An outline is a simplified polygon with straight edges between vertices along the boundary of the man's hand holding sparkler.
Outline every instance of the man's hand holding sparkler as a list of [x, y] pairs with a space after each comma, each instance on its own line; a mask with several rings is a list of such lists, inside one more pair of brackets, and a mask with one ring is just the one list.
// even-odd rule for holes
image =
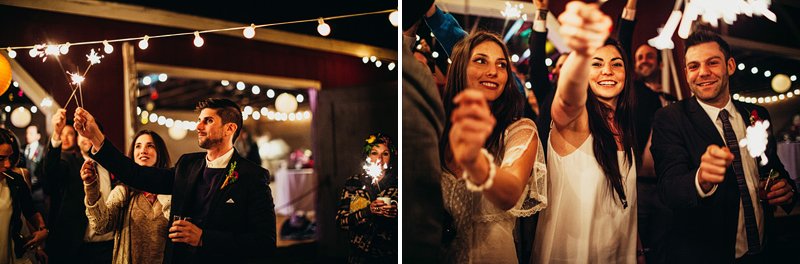
[[55, 137], [58, 138], [61, 136], [63, 130], [66, 125], [66, 110], [64, 109], [58, 109], [54, 115], [52, 116], [52, 120], [51, 120], [55, 127], [54, 134], [54, 135], [58, 135]]
[[98, 126], [94, 118], [88, 111], [81, 107], [78, 107], [75, 112], [74, 121], [74, 126], [79, 135], [89, 139], [92, 143], [95, 150], [100, 148], [105, 138]]

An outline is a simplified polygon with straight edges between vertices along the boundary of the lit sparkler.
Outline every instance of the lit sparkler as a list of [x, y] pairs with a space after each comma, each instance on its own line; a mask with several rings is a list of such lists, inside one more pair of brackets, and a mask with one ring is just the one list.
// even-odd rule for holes
[[362, 168], [363, 168], [365, 172], [372, 180], [372, 184], [376, 184], [378, 181], [384, 170], [388, 168], [388, 164], [382, 164], [378, 161], [374, 162], [371, 162], [369, 158], [366, 158], [366, 161]]
[[770, 125], [769, 121], [766, 120], [762, 121], [756, 121], [753, 125], [746, 128], [746, 137], [739, 141], [740, 147], [746, 147], [749, 155], [754, 158], [761, 157], [761, 165], [764, 166], [768, 163], [768, 159], [765, 153], [766, 148], [768, 141], [768, 134], [767, 130]]

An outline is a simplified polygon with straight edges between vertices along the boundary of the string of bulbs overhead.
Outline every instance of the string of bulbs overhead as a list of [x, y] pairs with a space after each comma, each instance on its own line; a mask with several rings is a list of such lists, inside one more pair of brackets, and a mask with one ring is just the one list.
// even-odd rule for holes
[[[313, 22], [318, 22], [317, 31], [322, 36], [328, 36], [331, 32], [331, 26], [324, 21], [363, 16], [389, 13], [389, 21], [396, 28], [399, 23], [399, 12], [395, 9], [384, 10], [352, 14], [284, 22], [261, 24], [256, 25], [252, 23], [248, 26], [205, 30], [159, 35], [145, 35], [141, 37], [134, 37], [117, 39], [88, 41], [73, 43], [68, 42], [59, 44], [38, 44], [23, 46], [11, 46], [3, 48], [12, 59], [17, 57], [17, 50], [29, 50], [28, 54], [33, 58], [39, 57], [45, 60], [47, 56], [55, 56], [67, 54], [71, 46], [103, 44], [103, 51], [107, 54], [111, 54], [114, 50], [114, 46], [110, 43], [133, 41], [138, 41], [138, 47], [143, 50], [149, 48], [149, 41], [153, 39], [194, 35], [193, 44], [197, 47], [202, 47], [205, 42], [201, 34], [228, 31], [241, 30], [244, 37], [251, 40], [256, 34], [255, 29], [283, 25]], [[375, 67], [380, 67], [379, 59]], [[390, 72], [395, 67], [389, 67]], [[392, 61], [389, 66], [395, 65]]]

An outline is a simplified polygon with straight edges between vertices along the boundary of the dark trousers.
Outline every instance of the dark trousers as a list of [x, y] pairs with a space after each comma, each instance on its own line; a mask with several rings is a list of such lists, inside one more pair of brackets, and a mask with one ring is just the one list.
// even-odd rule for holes
[[98, 242], [84, 242], [79, 251], [78, 258], [80, 258], [80, 263], [93, 264], [106, 264], [112, 262], [113, 246], [113, 239], [108, 241]]
[[666, 235], [669, 231], [672, 217], [672, 211], [659, 199], [655, 178], [639, 177], [637, 181], [638, 205], [638, 228], [639, 234], [643, 247], [649, 249], [645, 256], [647, 263], [666, 263], [665, 245]]

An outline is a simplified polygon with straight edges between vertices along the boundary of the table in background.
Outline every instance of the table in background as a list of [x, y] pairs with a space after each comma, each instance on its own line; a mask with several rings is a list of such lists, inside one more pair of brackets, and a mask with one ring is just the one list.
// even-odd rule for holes
[[313, 169], [302, 169], [298, 170], [292, 169], [279, 169], [275, 174], [275, 196], [275, 209], [277, 214], [286, 215], [292, 215], [297, 211], [313, 212], [315, 208], [316, 192], [316, 175]]
[[800, 179], [797, 178], [800, 177], [800, 166], [798, 166], [800, 162], [800, 142], [779, 142], [777, 145], [777, 154], [785, 168], [789, 172], [789, 176], [794, 180], [800, 190]]

